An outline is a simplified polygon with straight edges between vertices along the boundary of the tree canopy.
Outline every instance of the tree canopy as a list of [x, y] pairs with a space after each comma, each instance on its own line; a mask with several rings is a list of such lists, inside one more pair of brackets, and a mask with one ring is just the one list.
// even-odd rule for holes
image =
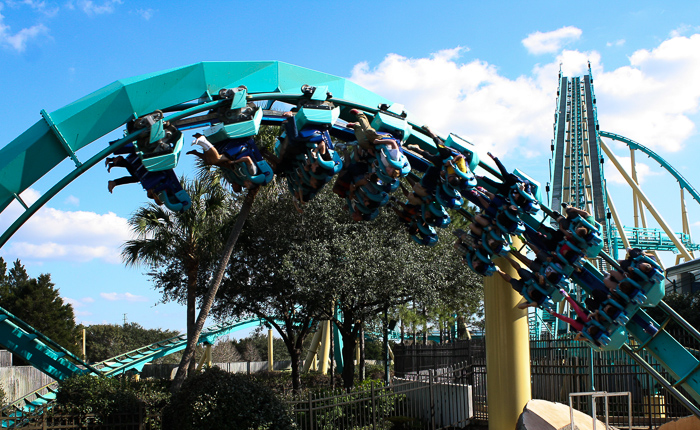
[[[173, 212], [153, 203], [138, 209], [130, 219], [129, 224], [137, 237], [125, 243], [122, 253], [123, 260], [129, 265], [147, 265], [156, 288], [163, 293], [163, 301], [176, 301], [187, 304], [187, 329], [188, 337], [192, 337], [195, 325], [196, 299], [207, 287], [218, 260], [218, 255], [225, 241], [222, 237], [222, 227], [232, 217], [233, 199], [216, 178], [204, 177], [194, 181], [182, 181], [183, 187], [192, 199], [192, 207], [184, 212]], [[195, 363], [192, 359], [188, 366], [193, 371]]]
[[[298, 349], [314, 323], [320, 319], [332, 317], [335, 303], [343, 316], [337, 320], [344, 337], [352, 341], [347, 349], [351, 352], [360, 327], [356, 322], [374, 319], [380, 312], [411, 300], [418, 300], [431, 306], [446, 301], [479, 300], [481, 279], [465, 269], [452, 249], [449, 231], [441, 232], [441, 244], [431, 249], [413, 244], [394, 215], [385, 212], [372, 222], [354, 223], [342, 208], [343, 202], [327, 188], [305, 207], [303, 214], [297, 214], [287, 193], [272, 189], [261, 194], [234, 253], [216, 308], [218, 318], [253, 315], [268, 319], [277, 329], [289, 348]], [[293, 363], [295, 354], [290, 351]]]
[[7, 263], [0, 257], [0, 306], [13, 314], [71, 352], [79, 353], [78, 340], [78, 332], [75, 322], [73, 308], [71, 304], [65, 302], [59, 295], [59, 291], [52, 282], [49, 274], [42, 274], [37, 278], [30, 278], [19, 260], [15, 261], [12, 268], [7, 271]]
[[146, 329], [137, 323], [129, 323], [124, 325], [110, 324], [98, 324], [85, 327], [86, 331], [86, 348], [87, 360], [91, 362], [97, 362], [167, 339], [177, 336], [179, 333], [173, 330], [153, 329]]

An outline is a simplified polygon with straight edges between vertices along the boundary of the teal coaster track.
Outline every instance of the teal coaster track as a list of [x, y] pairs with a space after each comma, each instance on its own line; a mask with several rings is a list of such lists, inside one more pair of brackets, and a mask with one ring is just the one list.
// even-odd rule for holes
[[[681, 189], [687, 191], [696, 202], [700, 205], [700, 195], [696, 189], [692, 186], [682, 174], [658, 154], [647, 147], [633, 140], [614, 133], [603, 131], [598, 131], [599, 136], [623, 143], [633, 150], [638, 150], [645, 154], [656, 162], [676, 179]], [[624, 227], [625, 233], [632, 246], [650, 250], [669, 251], [677, 251], [676, 245], [672, 242], [668, 236], [658, 229], [635, 227]], [[693, 243], [689, 234], [683, 233], [677, 233], [676, 235], [687, 250], [692, 251], [700, 250], [700, 244]], [[613, 231], [614, 247], [624, 249], [623, 243], [619, 233], [616, 228]]]
[[[209, 113], [221, 108], [244, 109], [247, 102], [264, 101], [268, 109], [277, 101], [295, 104], [303, 100], [314, 102], [316, 94], [309, 98], [300, 88], [307, 84], [322, 90], [328, 100], [341, 109], [332, 121], [353, 119], [352, 109], [359, 109], [374, 117], [374, 125], [401, 131], [402, 146], [416, 145], [425, 150], [438, 151], [432, 139], [389, 101], [345, 79], [281, 62], [204, 62], [118, 81], [51, 113], [42, 112], [42, 118], [25, 132], [0, 150], [0, 211], [4, 211], [15, 199], [26, 209], [0, 238], [0, 246], [4, 245], [27, 219], [73, 180], [108, 156], [133, 145], [132, 153], [146, 153], [148, 148], [170, 142], [173, 149], [168, 157], [148, 161], [147, 169], [152, 172], [164, 171], [176, 163], [182, 146], [180, 130], [214, 124]], [[697, 405], [683, 395], [677, 388], [682, 387], [696, 402], [700, 402], [700, 360], [663, 329], [668, 321], [676, 321], [700, 341], [700, 335], [662, 301], [664, 282], [656, 280], [646, 293], [645, 300], [630, 301], [610, 325], [611, 342], [594, 342], [594, 347], [603, 349], [622, 348], [695, 414], [700, 415]], [[506, 182], [489, 157], [480, 157], [479, 148], [453, 135], [444, 143], [467, 157], [470, 171]], [[70, 158], [76, 167], [30, 206], [21, 201], [20, 194], [60, 163]], [[10, 327], [0, 331], [0, 343], [21, 356], [30, 343], [47, 344], [38, 333]], [[566, 270], [566, 276], [591, 295], [602, 284], [603, 274], [589, 262], [581, 261], [577, 269]], [[519, 213], [515, 220], [526, 232], [546, 231], [545, 219], [555, 214], [543, 204], [541, 196], [538, 203], [542, 210], [539, 214]], [[114, 141], [89, 159], [80, 161], [78, 150], [126, 125], [125, 137]], [[47, 373], [60, 370], [62, 377], [72, 372], [58, 368], [61, 352], [50, 360], [44, 358], [52, 353], [42, 348], [30, 354], [23, 354], [36, 366]], [[405, 151], [411, 160], [410, 166], [394, 164], [403, 176], [410, 170], [427, 171], [430, 164], [414, 153]], [[449, 223], [449, 216], [441, 205], [430, 203], [422, 215], [438, 223]], [[664, 378], [635, 352], [645, 348], [667, 371], [671, 380]], [[659, 324], [649, 317], [641, 306], [659, 306], [669, 317]], [[283, 118], [267, 110], [262, 119], [251, 118], [251, 122], [279, 124]], [[247, 96], [242, 100], [226, 96], [227, 90], [245, 85]], [[441, 198], [456, 207], [464, 203], [456, 193]], [[592, 255], [606, 259], [613, 267], [618, 263], [596, 247]], [[142, 351], [133, 354], [141, 363], [156, 355]], [[549, 300], [563, 300], [556, 289], [547, 292]], [[5, 312], [0, 319], [18, 327], [18, 322]], [[342, 123], [331, 128], [332, 133], [348, 132]], [[318, 121], [309, 109], [303, 120], [309, 122]], [[186, 199], [179, 203], [175, 210], [186, 210]], [[541, 187], [531, 180], [536, 198]], [[231, 136], [236, 133], [235, 127], [222, 129]], [[248, 180], [270, 181], [248, 174]], [[517, 170], [516, 174], [522, 181], [529, 178]], [[367, 197], [378, 198], [386, 204], [382, 193]], [[467, 259], [470, 268], [478, 261]], [[634, 348], [627, 343], [630, 336], [634, 341]], [[458, 211], [466, 217], [471, 217], [465, 210]], [[173, 204], [169, 197], [164, 195], [167, 204]], [[434, 228], [423, 226], [426, 230], [434, 232]]]
[[[98, 363], [88, 364], [4, 309], [0, 307], [0, 336], [3, 340], [0, 344], [27, 360], [35, 367], [58, 381], [77, 375], [88, 373], [99, 376], [109, 377], [122, 374], [132, 370], [140, 373], [145, 365], [156, 359], [184, 350], [188, 341], [184, 334], [160, 341], [119, 355]], [[0, 412], [0, 416], [16, 418], [16, 421], [4, 421], [2, 427], [14, 427], [23, 422], [23, 418], [31, 415], [33, 411], [53, 402], [56, 398], [58, 382], [54, 382], [38, 389], [7, 405]], [[198, 343], [202, 344], [213, 345], [218, 338], [240, 330], [247, 329], [261, 325], [265, 321], [255, 318], [219, 324], [203, 329]]]

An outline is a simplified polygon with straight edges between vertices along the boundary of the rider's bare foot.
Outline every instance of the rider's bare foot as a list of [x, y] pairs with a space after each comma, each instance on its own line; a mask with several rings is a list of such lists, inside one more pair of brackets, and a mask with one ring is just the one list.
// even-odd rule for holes
[[292, 198], [293, 204], [298, 213], [303, 213], [303, 209], [300, 206], [300, 204], [296, 196]]

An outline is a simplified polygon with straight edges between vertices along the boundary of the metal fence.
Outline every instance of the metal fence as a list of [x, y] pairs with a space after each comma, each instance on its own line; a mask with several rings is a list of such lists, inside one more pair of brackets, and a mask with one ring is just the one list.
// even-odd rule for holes
[[[628, 391], [632, 393], [632, 418], [634, 428], [655, 428], [666, 422], [690, 415], [687, 409], [628, 356], [622, 351], [594, 352], [586, 344], [570, 340], [534, 340], [530, 342], [532, 397], [567, 404], [569, 393], [591, 391]], [[398, 377], [415, 373], [423, 373], [428, 369], [437, 369], [443, 366], [446, 360], [464, 360], [463, 368], [472, 387], [474, 418], [478, 420], [488, 420], [488, 411], [486, 391], [485, 339], [474, 339], [470, 341], [458, 341], [452, 344], [395, 346], [394, 351], [396, 361], [395, 370]], [[610, 424], [617, 426], [627, 426], [628, 400], [610, 398]], [[696, 340], [680, 333], [672, 333], [690, 352], [698, 353], [700, 346]], [[591, 398], [576, 398], [573, 405], [577, 409], [587, 413], [592, 411]], [[640, 350], [639, 354], [666, 378], [672, 379], [650, 354]], [[604, 410], [599, 405], [598, 411]]]
[[468, 370], [462, 364], [438, 370], [433, 370], [409, 375], [405, 378], [394, 378], [389, 385], [372, 383], [354, 389], [350, 392], [340, 391], [333, 393], [309, 393], [299, 396], [291, 397], [286, 401], [291, 405], [296, 422], [301, 430], [369, 429], [374, 430], [382, 430], [394, 428], [406, 428], [437, 429], [461, 428], [468, 424], [473, 416], [472, 406], [473, 402]]
[[393, 347], [394, 353], [394, 369], [397, 377], [401, 377], [406, 374], [418, 372], [422, 370], [445, 368], [460, 363], [471, 361], [476, 358], [485, 358], [485, 344], [483, 338], [469, 341], [459, 341], [443, 344], [432, 344], [424, 345], [420, 344], [402, 345], [396, 345]]
[[83, 415], [62, 413], [58, 408], [51, 408], [43, 407], [28, 421], [21, 421], [16, 418], [0, 416], [0, 428], [31, 430], [154, 430], [161, 430], [162, 426], [161, 420], [163, 415], [159, 412], [148, 414], [142, 406], [138, 413], [114, 413], [107, 417], [99, 417], [94, 414]]

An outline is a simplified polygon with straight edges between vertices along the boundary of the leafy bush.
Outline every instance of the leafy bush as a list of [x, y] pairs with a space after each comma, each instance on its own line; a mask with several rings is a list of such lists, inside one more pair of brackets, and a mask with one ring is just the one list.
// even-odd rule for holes
[[215, 367], [187, 379], [178, 393], [174, 394], [169, 405], [163, 413], [165, 429], [180, 430], [198, 429], [241, 430], [284, 430], [296, 428], [286, 405], [275, 394], [272, 390], [253, 381], [245, 375], [232, 374]]
[[109, 417], [115, 414], [138, 414], [141, 407], [145, 407], [146, 414], [159, 412], [166, 405], [170, 398], [169, 381], [155, 380], [146, 380], [136, 381], [125, 378], [106, 378], [89, 375], [79, 375], [60, 382], [57, 398], [58, 405], [64, 413], [85, 415], [90, 414], [97, 414], [96, 422], [103, 422]]

